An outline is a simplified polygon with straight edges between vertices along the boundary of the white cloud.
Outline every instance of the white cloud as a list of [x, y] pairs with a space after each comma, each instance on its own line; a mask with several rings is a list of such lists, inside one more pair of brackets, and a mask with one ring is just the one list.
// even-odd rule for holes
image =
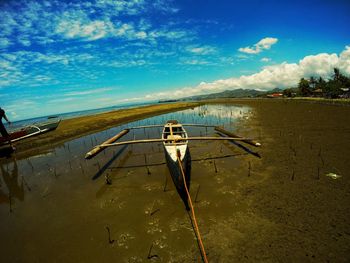
[[315, 56], [307, 56], [302, 60], [299, 63], [300, 70], [302, 71], [303, 75], [307, 77], [313, 75], [327, 76], [330, 74], [329, 73], [333, 72], [333, 68], [341, 65], [338, 65], [340, 61], [343, 61], [343, 58], [341, 58], [336, 54], [331, 54], [323, 53]]
[[97, 89], [82, 91], [76, 91], [65, 93], [64, 96], [77, 96], [88, 95], [92, 94], [101, 93], [112, 90], [112, 88], [101, 88]]
[[263, 57], [265, 58], [263, 58], [259, 61], [264, 62], [270, 62], [271, 60], [271, 58]]
[[215, 48], [211, 46], [189, 46], [188, 48], [187, 46], [187, 51], [194, 54], [199, 55], [205, 55], [212, 54], [216, 52], [216, 48]]
[[267, 37], [262, 39], [257, 43], [255, 44], [251, 47], [243, 47], [238, 49], [239, 52], [250, 54], [257, 54], [265, 50], [266, 50], [270, 49], [272, 45], [276, 44], [278, 41], [278, 39], [277, 38]]
[[80, 38], [91, 41], [99, 39], [104, 37], [112, 32], [114, 28], [111, 22], [107, 21], [99, 21], [101, 20], [90, 21], [84, 24], [80, 21], [62, 20], [58, 25], [56, 29], [56, 33], [61, 34], [66, 38]]
[[341, 69], [349, 75], [350, 75], [350, 46], [346, 46], [346, 48], [341, 54], [340, 52], [339, 60], [340, 60], [338, 64], [339, 64], [339, 68]]
[[195, 65], [207, 65], [211, 63], [205, 60], [191, 59], [185, 59], [187, 60], [183, 60], [180, 64]]
[[[17, 5], [13, 1], [9, 1], [3, 5], [0, 11], [0, 22], [1, 26], [0, 37], [0, 48], [5, 48], [13, 44], [19, 43], [25, 46], [30, 46], [33, 44], [49, 44], [55, 42], [60, 42], [64, 39], [79, 39], [85, 41], [92, 41], [107, 37], [124, 37], [127, 39], [147, 39], [148, 33], [152, 27], [146, 17], [154, 11], [158, 11], [164, 13], [173, 13], [178, 10], [172, 7], [172, 1], [159, 0], [155, 1], [151, 0], [98, 0], [66, 2], [57, 0], [47, 1], [41, 1], [29, 0]], [[169, 38], [179, 36], [179, 32], [165, 32]], [[134, 20], [134, 24], [128, 22]], [[145, 15], [142, 19], [140, 15]]]
[[338, 67], [342, 73], [350, 76], [350, 46], [346, 46], [345, 50], [338, 55], [334, 54], [323, 53], [315, 55], [306, 56], [297, 63], [289, 63], [285, 62], [277, 65], [267, 66], [263, 68], [260, 72], [254, 74], [233, 78], [219, 80], [209, 83], [203, 82], [194, 87], [187, 87], [169, 92], [162, 92], [145, 96], [146, 99], [157, 99], [173, 97], [177, 97], [178, 98], [202, 94], [220, 92], [225, 90], [244, 89], [248, 89], [269, 90], [277, 87], [284, 88], [295, 86], [302, 77], [321, 76], [325, 78], [329, 78], [332, 76], [334, 67]]
[[46, 102], [51, 103], [59, 103], [70, 102], [75, 100], [75, 98], [70, 97], [68, 98], [61, 98], [49, 100]]

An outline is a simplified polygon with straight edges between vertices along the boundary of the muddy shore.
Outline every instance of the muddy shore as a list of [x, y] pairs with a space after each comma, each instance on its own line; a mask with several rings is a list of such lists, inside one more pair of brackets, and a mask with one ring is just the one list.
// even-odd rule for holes
[[[243, 136], [253, 138], [262, 143], [262, 148], [251, 148], [263, 157], [258, 158], [233, 145], [202, 142], [190, 145], [193, 158], [191, 196], [196, 199], [195, 210], [209, 262], [350, 262], [350, 173], [350, 106], [293, 100], [222, 100], [206, 102], [222, 105], [227, 104], [250, 106], [252, 113], [235, 124], [234, 132]], [[22, 161], [19, 165], [28, 169], [19, 170], [17, 177], [26, 179], [19, 188], [16, 177], [7, 185], [14, 186], [11, 198], [7, 194], [4, 182], [0, 187], [3, 192], [0, 214], [2, 221], [0, 246], [4, 248], [4, 261], [31, 262], [45, 262], [49, 261], [66, 262], [88, 262], [121, 260], [119, 262], [200, 262], [200, 255], [188, 217], [171, 183], [164, 187], [165, 176], [171, 182], [166, 166], [138, 167], [146, 161], [157, 164], [164, 159], [163, 152], [150, 146], [143, 148], [127, 149], [118, 160], [113, 159], [106, 173], [112, 181], [112, 185], [107, 185], [102, 176], [92, 181], [95, 173], [114, 155], [110, 152], [97, 157], [92, 163], [84, 162], [82, 154], [66, 152], [67, 156], [51, 154], [41, 160]], [[78, 119], [67, 120], [58, 132], [58, 140], [49, 141], [56, 131], [45, 135], [49, 145], [82, 136], [69, 128], [75, 123], [88, 134], [107, 128], [93, 125], [101, 120], [99, 114], [91, 123], [88, 117], [79, 124]], [[124, 121], [132, 120], [131, 113], [134, 109], [124, 114], [109, 113], [102, 118], [126, 116]], [[63, 157], [72, 161], [62, 167], [45, 161], [59, 162]], [[5, 174], [7, 166], [12, 167], [11, 163], [2, 165], [3, 181], [11, 176]], [[180, 109], [179, 104], [172, 104], [173, 108], [165, 105], [164, 112]], [[114, 126], [119, 121], [115, 119], [106, 125]], [[218, 156], [230, 154], [228, 158], [212, 159]], [[192, 107], [197, 104], [185, 104], [183, 108]], [[153, 258], [148, 260], [151, 245]], [[110, 230], [111, 237], [107, 236], [106, 225]], [[148, 116], [160, 113], [152, 110]], [[146, 116], [141, 111], [138, 119]], [[116, 239], [113, 244], [109, 238]]]
[[[307, 101], [287, 100], [248, 100], [233, 102], [253, 107], [255, 113], [251, 119], [244, 122], [238, 130], [242, 134], [256, 138], [262, 142], [263, 146], [259, 152], [262, 156], [261, 161], [254, 158], [245, 159], [250, 163], [240, 174], [250, 174], [242, 179], [234, 197], [243, 208], [239, 209], [228, 222], [237, 237], [224, 246], [232, 248], [231, 253], [226, 250], [218, 251], [214, 262], [221, 262], [223, 254], [231, 258], [233, 262], [350, 262], [350, 211], [347, 207], [350, 203], [350, 167], [349, 163], [350, 149], [350, 105], [316, 103]], [[230, 239], [228, 235], [217, 227], [212, 227], [221, 234], [224, 240]]]

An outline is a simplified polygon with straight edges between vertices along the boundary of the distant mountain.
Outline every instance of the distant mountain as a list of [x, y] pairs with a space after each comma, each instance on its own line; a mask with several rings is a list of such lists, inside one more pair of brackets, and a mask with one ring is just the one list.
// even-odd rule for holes
[[278, 88], [274, 89], [266, 92], [267, 91], [260, 91], [253, 89], [242, 89], [228, 90], [218, 93], [214, 93], [210, 94], [193, 96], [184, 98], [180, 99], [182, 100], [205, 100], [209, 99], [226, 98], [251, 98], [264, 96], [271, 93], [283, 92], [283, 90]]

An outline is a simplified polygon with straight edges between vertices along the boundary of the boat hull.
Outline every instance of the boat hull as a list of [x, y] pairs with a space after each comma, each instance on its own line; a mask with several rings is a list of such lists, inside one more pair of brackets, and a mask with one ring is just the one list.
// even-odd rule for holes
[[[60, 120], [54, 120], [56, 121], [51, 121], [40, 123], [25, 127], [21, 129], [13, 131], [14, 132], [9, 132], [10, 138], [12, 140], [18, 140], [22, 138], [30, 137], [31, 134], [35, 135], [54, 130], [59, 126]], [[3, 137], [0, 137], [0, 145], [5, 144], [7, 143], [7, 139]]]
[[[190, 210], [188, 203], [188, 197], [186, 191], [184, 182], [180, 166], [178, 160], [174, 161], [171, 157], [167, 150], [165, 148], [165, 155], [168, 168], [173, 181], [177, 191], [184, 203], [187, 210]], [[188, 146], [183, 157], [181, 161], [181, 164], [183, 168], [185, 176], [185, 180], [188, 190], [190, 189], [191, 169], [191, 157], [190, 152]]]

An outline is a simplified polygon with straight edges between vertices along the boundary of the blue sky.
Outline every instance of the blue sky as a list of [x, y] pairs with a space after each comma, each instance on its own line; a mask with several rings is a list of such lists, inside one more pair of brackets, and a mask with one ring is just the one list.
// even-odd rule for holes
[[72, 1], [47, 0], [43, 1], [0, 1], [0, 106], [6, 110], [10, 119], [15, 120], [45, 115], [137, 102], [223, 91], [227, 89], [252, 88], [264, 90], [295, 85], [300, 77], [314, 75], [329, 77], [334, 66], [338, 67], [346, 74], [350, 74], [350, 1], [216, 1], [182, 0], [178, 1], [152, 0], [114, 0]]

